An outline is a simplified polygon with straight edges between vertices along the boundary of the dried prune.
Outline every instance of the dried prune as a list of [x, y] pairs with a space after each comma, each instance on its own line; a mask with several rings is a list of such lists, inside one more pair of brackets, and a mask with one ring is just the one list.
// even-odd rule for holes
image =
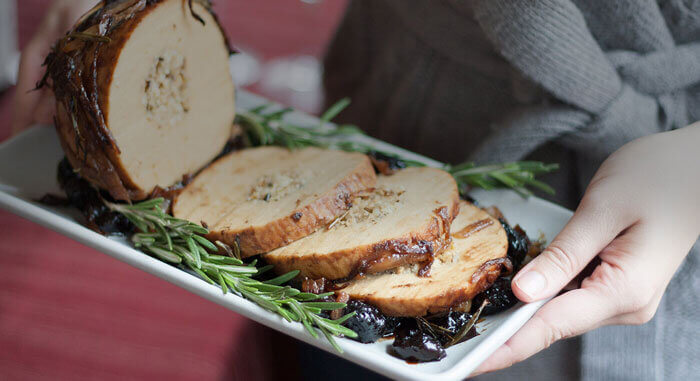
[[484, 309], [481, 316], [485, 316], [495, 314], [503, 311], [515, 305], [518, 301], [517, 297], [512, 292], [510, 279], [506, 278], [498, 278], [492, 286], [475, 297], [472, 305], [476, 308], [482, 304], [485, 299], [489, 299], [489, 304]]
[[380, 173], [386, 175], [391, 175], [394, 171], [405, 168], [407, 167], [407, 163], [401, 159], [397, 157], [393, 156], [377, 151], [369, 151], [367, 154], [370, 158], [376, 170]]
[[396, 325], [395, 319], [386, 316], [375, 307], [360, 301], [352, 300], [347, 303], [344, 313], [349, 313], [353, 312], [357, 313], [343, 324], [358, 334], [357, 341], [364, 343], [372, 343], [383, 337], [392, 333]]
[[60, 162], [58, 169], [58, 180], [61, 187], [64, 191], [70, 204], [78, 209], [84, 215], [87, 220], [89, 227], [102, 233], [111, 234], [116, 233], [127, 234], [132, 233], [135, 227], [125, 216], [111, 210], [105, 205], [102, 197], [96, 189], [74, 172], [68, 161], [65, 159]]
[[423, 330], [416, 324], [415, 320], [403, 322], [396, 333], [396, 337], [391, 347], [394, 355], [409, 362], [428, 362], [440, 360], [446, 356], [446, 352], [439, 340]]
[[518, 269], [522, 263], [529, 250], [530, 240], [522, 229], [517, 225], [514, 229], [502, 218], [498, 221], [500, 221], [507, 235], [509, 245], [508, 248], [507, 254], [513, 264], [514, 269]]
[[468, 323], [472, 316], [472, 315], [466, 312], [458, 311], [449, 311], [449, 312], [436, 316], [432, 317], [427, 321], [444, 329], [432, 329], [443, 346], [450, 342], [455, 335], [459, 332], [464, 325]]

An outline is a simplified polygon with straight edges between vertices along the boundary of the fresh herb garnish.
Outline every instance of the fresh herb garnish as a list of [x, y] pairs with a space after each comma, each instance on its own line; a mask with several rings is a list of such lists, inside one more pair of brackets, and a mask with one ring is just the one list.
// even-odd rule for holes
[[[237, 120], [244, 130], [249, 143], [254, 146], [275, 145], [296, 149], [312, 146], [368, 154], [373, 152], [402, 161], [407, 167], [426, 166], [422, 162], [408, 159], [395, 154], [379, 150], [368, 144], [347, 138], [365, 134], [355, 125], [343, 124], [333, 128], [328, 124], [351, 103], [347, 97], [332, 105], [321, 117], [318, 125], [300, 126], [285, 120], [284, 116], [294, 110], [290, 108], [276, 109], [271, 103], [238, 113]], [[463, 192], [475, 187], [486, 189], [507, 188], [515, 191], [524, 197], [530, 196], [532, 192], [528, 187], [535, 188], [550, 194], [555, 193], [551, 187], [534, 178], [538, 175], [558, 170], [558, 164], [547, 164], [536, 161], [521, 161], [477, 166], [471, 162], [454, 165], [446, 165], [442, 168], [452, 174]]]
[[345, 303], [318, 301], [334, 293], [316, 294], [306, 293], [285, 284], [298, 275], [299, 271], [293, 271], [266, 281], [256, 280], [255, 276], [270, 270], [273, 266], [256, 267], [256, 260], [245, 264], [240, 258], [240, 252], [237, 244], [232, 247], [219, 241], [213, 243], [204, 237], [209, 231], [200, 225], [171, 216], [164, 211], [165, 199], [157, 198], [130, 205], [126, 204], [106, 203], [109, 208], [126, 216], [136, 227], [139, 231], [131, 236], [131, 240], [136, 247], [166, 262], [187, 267], [209, 283], [220, 286], [224, 293], [231, 291], [270, 311], [277, 313], [287, 320], [301, 322], [309, 333], [315, 338], [319, 337], [316, 329], [320, 330], [334, 348], [342, 354], [342, 350], [332, 336], [358, 337], [356, 333], [341, 325], [354, 314], [354, 311], [334, 321], [321, 315], [322, 311], [329, 311], [346, 307]]

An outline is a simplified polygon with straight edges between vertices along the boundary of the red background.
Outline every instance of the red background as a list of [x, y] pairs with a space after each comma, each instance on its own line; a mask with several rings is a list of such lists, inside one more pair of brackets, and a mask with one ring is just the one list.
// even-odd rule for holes
[[[173, 380], [204, 379], [294, 379], [294, 343], [278, 334], [214, 304], [55, 233], [0, 210], [0, 379], [169, 379]], [[312, 6], [297, 0], [219, 0], [215, 6], [233, 43], [251, 48], [264, 59], [300, 53], [320, 56], [342, 13], [346, 1], [326, 0]], [[39, 23], [49, 2], [40, 0], [20, 0], [18, 6], [20, 46], [26, 43]], [[0, 94], [0, 141], [9, 136], [13, 89]]]

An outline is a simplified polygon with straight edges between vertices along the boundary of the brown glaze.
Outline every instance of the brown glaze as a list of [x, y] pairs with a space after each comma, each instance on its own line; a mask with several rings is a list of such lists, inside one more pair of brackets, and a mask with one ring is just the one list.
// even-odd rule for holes
[[320, 294], [325, 292], [331, 284], [324, 278], [317, 279], [303, 278], [301, 285], [301, 291], [304, 292], [316, 294]]
[[[448, 247], [451, 239], [449, 233], [451, 224], [459, 210], [459, 202], [449, 207], [445, 206], [435, 209], [433, 222], [426, 233], [418, 237], [412, 237], [382, 241], [372, 246], [371, 255], [360, 261], [354, 269], [346, 276], [336, 280], [336, 283], [342, 283], [370, 274], [378, 273], [408, 264], [423, 263], [422, 271], [424, 276], [429, 276], [430, 267], [435, 257]], [[333, 255], [324, 257], [323, 261], [335, 261], [340, 256], [345, 256], [347, 252], [340, 252]]]
[[[181, 181], [169, 187], [165, 188], [158, 186], [151, 192], [147, 198], [150, 199], [161, 197], [167, 201], [166, 213], [172, 213], [172, 208], [173, 200], [182, 192], [186, 185], [190, 183], [194, 177], [193, 175], [187, 174], [183, 176]], [[203, 225], [205, 228], [207, 227]]]
[[492, 225], [495, 221], [492, 219], [484, 219], [479, 221], [478, 221], [469, 225], [457, 232], [452, 234], [453, 237], [462, 239], [466, 238], [475, 233], [487, 227]]
[[[341, 318], [344, 314], [344, 308], [338, 308], [340, 309], [332, 310], [330, 313], [330, 317], [332, 320], [336, 320]], [[336, 296], [336, 302], [341, 303], [346, 303], [350, 300], [349, 295], [343, 292], [339, 292]]]
[[[105, 101], [108, 93], [118, 58], [127, 40], [138, 25], [162, 0], [104, 0], [83, 16], [69, 32], [57, 42], [45, 60], [47, 71], [38, 87], [49, 86], [56, 96], [56, 111], [55, 124], [62, 147], [71, 165], [87, 180], [98, 187], [109, 192], [113, 199], [127, 201], [147, 198], [148, 194], [137, 186], [125, 170], [120, 159], [120, 151], [106, 123], [109, 110]], [[208, 0], [193, 0], [213, 14]]]

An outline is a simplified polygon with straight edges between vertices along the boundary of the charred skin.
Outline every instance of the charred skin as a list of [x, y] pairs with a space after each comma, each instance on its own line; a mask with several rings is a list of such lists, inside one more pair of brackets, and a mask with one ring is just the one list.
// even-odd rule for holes
[[[53, 90], [56, 100], [56, 112], [55, 123], [61, 145], [71, 166], [85, 179], [94, 185], [108, 192], [115, 200], [130, 201], [145, 199], [151, 190], [140, 188], [126, 171], [120, 158], [121, 152], [107, 125], [108, 108], [105, 97], [108, 93], [119, 55], [134, 30], [155, 7], [167, 0], [105, 0], [98, 4], [78, 21], [71, 31], [57, 42], [45, 60], [46, 73], [39, 86], [48, 86]], [[194, 18], [202, 20], [191, 7], [193, 2], [202, 6], [216, 20], [208, 0], [183, 1], [183, 5], [189, 6]]]

